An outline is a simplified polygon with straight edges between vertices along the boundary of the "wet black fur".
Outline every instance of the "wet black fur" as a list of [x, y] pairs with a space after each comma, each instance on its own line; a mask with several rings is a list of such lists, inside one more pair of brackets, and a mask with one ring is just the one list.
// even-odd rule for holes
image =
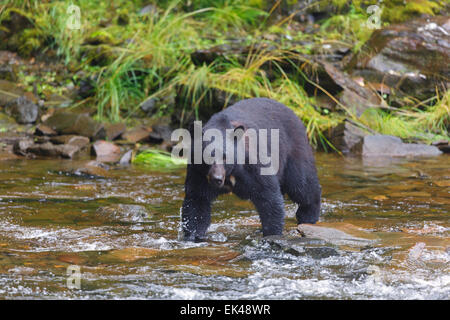
[[224, 132], [228, 129], [233, 128], [231, 121], [237, 121], [244, 124], [246, 128], [263, 129], [279, 129], [280, 149], [279, 171], [277, 175], [260, 175], [260, 164], [230, 165], [225, 165], [227, 179], [223, 188], [214, 188], [208, 183], [207, 174], [210, 166], [203, 164], [188, 164], [185, 185], [185, 197], [182, 207], [182, 223], [184, 239], [194, 241], [203, 241], [211, 220], [211, 204], [219, 195], [230, 191], [229, 176], [234, 175], [236, 183], [232, 190], [239, 198], [252, 200], [259, 214], [264, 236], [275, 235], [281, 235], [284, 227], [284, 200], [283, 195], [287, 194], [291, 200], [299, 205], [296, 213], [297, 223], [317, 223], [320, 214], [321, 188], [318, 180], [313, 153], [308, 141], [304, 125], [290, 109], [278, 102], [264, 98], [254, 98], [241, 101], [230, 107], [212, 116], [203, 129], [216, 128]]

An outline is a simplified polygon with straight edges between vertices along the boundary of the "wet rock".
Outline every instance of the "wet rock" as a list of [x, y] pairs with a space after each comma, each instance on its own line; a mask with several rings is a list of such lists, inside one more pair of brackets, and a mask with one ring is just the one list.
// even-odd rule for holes
[[383, 83], [390, 87], [399, 89], [400, 93], [411, 95], [421, 100], [434, 96], [437, 88], [449, 88], [450, 74], [450, 19], [447, 15], [428, 18], [411, 20], [405, 23], [392, 25], [375, 31], [358, 54], [353, 57], [346, 68], [352, 76], [360, 76], [372, 82]]
[[111, 222], [134, 223], [140, 223], [148, 221], [149, 214], [147, 210], [144, 206], [138, 205], [120, 204], [101, 207], [96, 210], [95, 217], [98, 219]]
[[423, 144], [403, 143], [401, 139], [397, 137], [385, 135], [366, 135], [361, 141], [361, 142], [354, 146], [352, 152], [362, 155], [364, 157], [409, 157], [432, 156], [436, 156], [443, 153], [436, 147]]
[[331, 129], [329, 134], [328, 134], [330, 142], [340, 151], [345, 154], [348, 154], [357, 144], [361, 142], [362, 139], [366, 134], [361, 128], [349, 121], [345, 120], [345, 121], [341, 123], [336, 127]]
[[47, 126], [51, 128], [60, 134], [72, 134], [84, 136], [90, 138], [91, 140], [104, 139], [106, 135], [106, 132], [103, 125], [94, 120], [86, 114], [79, 114], [68, 112], [59, 112], [50, 116], [44, 123]]
[[39, 107], [27, 98], [22, 96], [13, 100], [8, 102], [5, 107], [6, 113], [15, 118], [16, 121], [21, 124], [26, 124], [33, 123], [37, 120], [39, 111]]
[[68, 175], [85, 178], [91, 179], [106, 178], [109, 176], [108, 171], [109, 167], [99, 162], [95, 161], [89, 161], [78, 167], [74, 169], [71, 169], [67, 171], [63, 171], [60, 173]]
[[125, 166], [129, 165], [131, 163], [133, 154], [133, 150], [129, 150], [120, 158], [119, 163], [120, 165]]
[[292, 238], [288, 238], [277, 236], [272, 236], [263, 238], [263, 242], [269, 243], [272, 248], [291, 254], [295, 256], [309, 256], [315, 259], [322, 259], [327, 258], [333, 256], [339, 256], [338, 251], [323, 240], [314, 238], [302, 238], [298, 237]]
[[57, 135], [57, 132], [51, 128], [45, 125], [41, 124], [40, 124], [36, 127], [35, 131], [35, 135], [40, 136], [53, 136]]
[[128, 130], [124, 133], [122, 134], [122, 138], [128, 142], [133, 143], [141, 142], [147, 140], [151, 133], [152, 129], [145, 127], [137, 127], [139, 128], [134, 128], [130, 130]]
[[118, 138], [124, 133], [126, 129], [126, 125], [123, 123], [117, 123], [115, 124], [111, 124], [106, 126], [106, 138], [110, 141], [112, 141]]
[[108, 162], [116, 162], [120, 159], [120, 155], [121, 151], [119, 147], [113, 143], [103, 140], [97, 140], [93, 145], [93, 154], [97, 156], [97, 161]]
[[373, 243], [375, 241], [372, 240], [356, 237], [337, 229], [306, 224], [298, 225], [297, 229], [303, 236], [308, 237], [320, 239], [334, 245], [345, 245], [362, 247]]

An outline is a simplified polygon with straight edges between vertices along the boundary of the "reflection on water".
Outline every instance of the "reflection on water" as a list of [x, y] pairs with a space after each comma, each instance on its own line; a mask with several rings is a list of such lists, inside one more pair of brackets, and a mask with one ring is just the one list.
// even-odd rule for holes
[[[322, 298], [351, 299], [371, 298], [450, 299], [450, 156], [422, 160], [388, 159], [366, 160], [319, 154], [317, 158], [319, 175], [323, 189], [323, 211], [320, 226], [336, 229], [358, 238], [369, 239], [364, 245], [339, 243], [325, 244], [332, 247], [332, 255], [312, 255], [302, 249], [282, 249], [261, 239], [260, 226], [257, 214], [252, 205], [233, 196], [223, 196], [213, 207], [213, 222], [209, 230], [209, 242], [198, 244], [177, 241], [180, 205], [183, 199], [184, 172], [158, 173], [139, 167], [111, 169], [103, 179], [70, 174], [80, 163], [69, 161], [37, 160], [0, 162], [0, 298], [79, 298], [83, 299], [126, 298], [187, 299], [274, 299]], [[81, 290], [67, 289], [67, 266], [76, 265], [81, 266]], [[298, 237], [294, 218], [295, 206], [287, 201], [286, 236], [293, 238]]]

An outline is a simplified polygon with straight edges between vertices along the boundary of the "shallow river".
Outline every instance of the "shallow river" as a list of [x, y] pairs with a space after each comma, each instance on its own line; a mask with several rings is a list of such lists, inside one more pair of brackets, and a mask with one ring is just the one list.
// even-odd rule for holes
[[[311, 254], [311, 250], [303, 252], [281, 249], [272, 243], [262, 239], [258, 217], [252, 205], [231, 195], [220, 198], [213, 207], [213, 222], [209, 230], [209, 242], [197, 244], [178, 241], [179, 212], [183, 197], [184, 170], [160, 173], [141, 167], [111, 168], [103, 178], [72, 175], [69, 170], [82, 164], [72, 161], [39, 160], [15, 161], [0, 161], [0, 298], [112, 299], [116, 298], [163, 299], [450, 299], [450, 156], [418, 160], [362, 160], [323, 154], [317, 154], [317, 164], [323, 191], [323, 205], [320, 226], [339, 230], [363, 240], [326, 244], [332, 254]], [[298, 238], [294, 216], [295, 206], [287, 200], [286, 237]]]

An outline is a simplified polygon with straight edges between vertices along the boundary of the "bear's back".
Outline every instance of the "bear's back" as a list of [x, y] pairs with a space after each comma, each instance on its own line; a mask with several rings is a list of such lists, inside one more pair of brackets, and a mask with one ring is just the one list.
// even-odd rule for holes
[[287, 134], [288, 136], [291, 134], [305, 136], [305, 128], [301, 120], [296, 116], [292, 110], [277, 101], [266, 98], [252, 98], [248, 99], [242, 100], [231, 106], [221, 112], [230, 119], [241, 121], [251, 127], [258, 129], [279, 129], [281, 134]]

